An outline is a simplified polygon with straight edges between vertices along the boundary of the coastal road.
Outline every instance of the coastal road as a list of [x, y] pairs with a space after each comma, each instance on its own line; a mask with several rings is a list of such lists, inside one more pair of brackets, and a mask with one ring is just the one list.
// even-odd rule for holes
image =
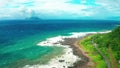
[[106, 56], [101, 52], [97, 46], [96, 42], [95, 44], [94, 41], [92, 41], [93, 45], [98, 52], [104, 59], [106, 63], [107, 67], [105, 68], [112, 68], [110, 62]]

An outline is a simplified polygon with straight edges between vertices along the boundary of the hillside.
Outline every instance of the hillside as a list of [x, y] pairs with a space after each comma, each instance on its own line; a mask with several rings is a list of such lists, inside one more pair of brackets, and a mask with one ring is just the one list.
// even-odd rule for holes
[[112, 31], [112, 32], [105, 34], [97, 34], [92, 37], [92, 38], [94, 41], [94, 42], [98, 44], [98, 48], [100, 49], [103, 54], [104, 52], [105, 57], [106, 55], [110, 61], [113, 68], [119, 68], [120, 66], [120, 27], [118, 27], [113, 30]]

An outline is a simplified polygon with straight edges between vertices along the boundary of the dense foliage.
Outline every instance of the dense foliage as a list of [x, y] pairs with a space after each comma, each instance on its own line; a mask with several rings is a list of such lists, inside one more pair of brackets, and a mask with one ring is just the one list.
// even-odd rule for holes
[[94, 36], [93, 35], [94, 42], [96, 42], [99, 46], [97, 47], [102, 48], [111, 48], [113, 53], [114, 53], [115, 58], [116, 60], [120, 60], [120, 26], [118, 27], [111, 32], [106, 34], [98, 34]]

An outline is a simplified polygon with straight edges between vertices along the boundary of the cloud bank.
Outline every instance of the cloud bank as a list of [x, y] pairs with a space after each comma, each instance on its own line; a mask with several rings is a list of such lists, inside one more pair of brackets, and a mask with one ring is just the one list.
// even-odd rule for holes
[[107, 20], [111, 19], [110, 20], [114, 19], [116, 20], [120, 20], [120, 10], [119, 5], [120, 7], [120, 1], [118, 0], [59, 0], [61, 1], [55, 0], [0, 0], [0, 19], [25, 19], [33, 17], [37, 17], [41, 19], [103, 19]]

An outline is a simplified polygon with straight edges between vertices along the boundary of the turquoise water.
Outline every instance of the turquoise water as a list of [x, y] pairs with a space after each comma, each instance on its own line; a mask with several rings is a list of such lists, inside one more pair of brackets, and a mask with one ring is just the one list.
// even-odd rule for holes
[[108, 21], [90, 20], [45, 20], [14, 20], [10, 21], [0, 21], [0, 67], [5, 68], [20, 68], [26, 65], [42, 64], [46, 64], [48, 61], [56, 56], [63, 54], [63, 48], [61, 47], [57, 47], [39, 46], [35, 45], [41, 41], [43, 41], [48, 38], [54, 37], [60, 35], [66, 35], [64, 36], [71, 35], [68, 33], [75, 32], [88, 32], [105, 31], [110, 30], [116, 27], [116, 25], [120, 25], [120, 22], [118, 21]]

